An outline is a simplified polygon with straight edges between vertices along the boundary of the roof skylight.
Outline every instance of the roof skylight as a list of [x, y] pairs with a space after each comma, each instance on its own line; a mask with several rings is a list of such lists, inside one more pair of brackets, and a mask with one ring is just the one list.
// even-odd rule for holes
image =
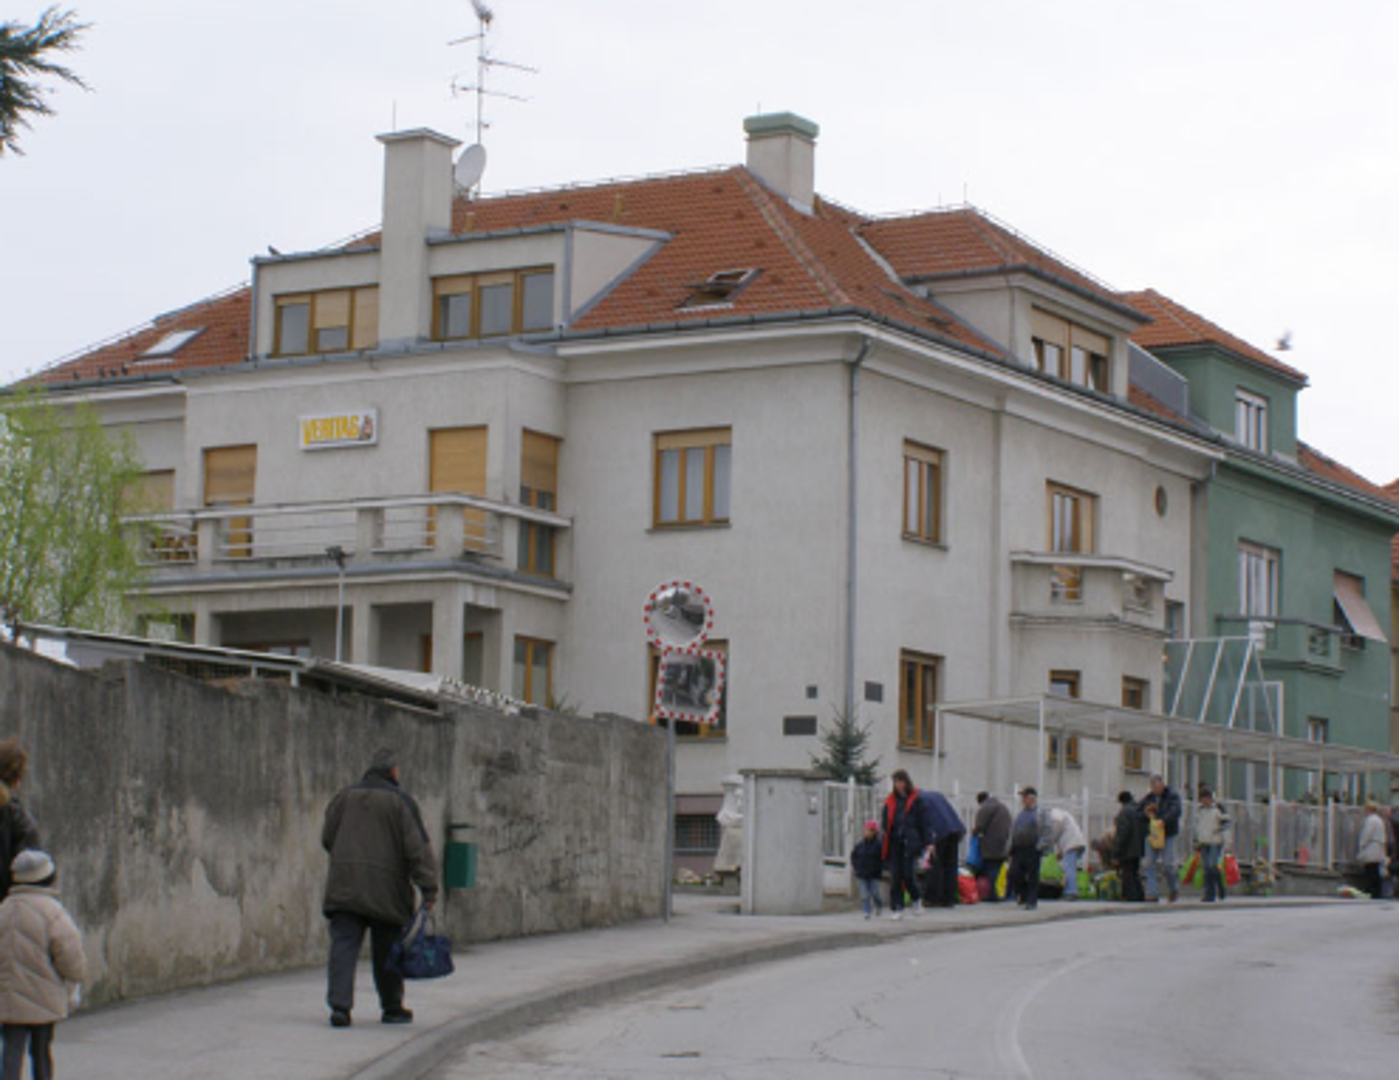
[[703, 282], [689, 285], [693, 292], [678, 306], [682, 309], [722, 306], [731, 303], [736, 294], [750, 283], [760, 272], [756, 269], [741, 269], [716, 272]]
[[203, 332], [204, 326], [191, 329], [178, 330], [167, 333], [151, 347], [140, 354], [140, 360], [166, 358], [174, 356], [183, 346]]

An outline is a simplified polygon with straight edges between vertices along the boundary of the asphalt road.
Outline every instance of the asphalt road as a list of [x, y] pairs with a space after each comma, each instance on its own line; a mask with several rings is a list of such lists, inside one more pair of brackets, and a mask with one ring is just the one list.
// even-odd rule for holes
[[635, 1080], [639, 1078], [724, 1078], [728, 1080], [953, 1077], [981, 1080], [1113, 1080], [1379, 1077], [1391, 1073], [1399, 1053], [1399, 904], [1357, 904], [1285, 910], [1232, 910], [1226, 905], [907, 939], [896, 944], [818, 955], [576, 1014], [508, 1041], [477, 1045], [433, 1075], [436, 1080], [490, 1077], [494, 1080]]

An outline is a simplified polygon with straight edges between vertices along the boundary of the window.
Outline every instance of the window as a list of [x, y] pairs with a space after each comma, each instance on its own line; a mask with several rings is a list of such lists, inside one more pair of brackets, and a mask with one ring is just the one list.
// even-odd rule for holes
[[137, 361], [159, 359], [172, 357], [185, 345], [203, 332], [204, 326], [196, 328], [172, 331], [161, 337], [157, 342], [140, 354]]
[[[707, 725], [684, 721], [675, 721], [677, 738], [725, 738], [727, 733], [727, 706], [732, 684], [731, 672], [726, 665], [725, 675], [720, 696], [718, 715], [714, 724]], [[656, 696], [656, 685], [659, 675], [660, 651], [651, 646], [648, 653], [648, 692], [646, 712], [653, 724], [665, 727], [671, 721], [655, 716], [652, 711]], [[729, 643], [725, 640], [709, 640], [704, 643], [703, 650], [723, 653], [727, 657]]]
[[758, 271], [751, 269], [718, 271], [703, 282], [690, 284], [691, 294], [678, 306], [682, 309], [700, 308], [729, 305], [737, 294], [757, 276]]
[[1081, 386], [1105, 393], [1110, 389], [1109, 364], [1111, 345], [1109, 338], [1037, 308], [1032, 310], [1031, 319], [1032, 345], [1036, 367], [1041, 371]]
[[[1052, 695], [1076, 699], [1080, 697], [1080, 673], [1076, 671], [1054, 670], [1049, 675], [1050, 691]], [[1069, 767], [1077, 767], [1080, 763], [1080, 748], [1078, 736], [1071, 735], [1063, 738], [1064, 764]], [[1049, 733], [1046, 763], [1052, 767], [1058, 767], [1060, 759], [1061, 737], [1056, 733]]]
[[[1094, 546], [1094, 520], [1096, 512], [1096, 496], [1051, 482], [1047, 484], [1048, 500], [1048, 548], [1053, 553], [1092, 553]], [[1059, 565], [1052, 568], [1051, 601], [1077, 602], [1082, 599], [1082, 567], [1074, 565]]]
[[[429, 430], [429, 491], [438, 494], [451, 493], [484, 496], [486, 492], [486, 473], [488, 442], [488, 427], [464, 427]], [[486, 511], [466, 508], [463, 512], [464, 548], [479, 551], [488, 548], [490, 537]], [[427, 515], [431, 542], [435, 542], [437, 515], [437, 507], [430, 507]]]
[[907, 538], [936, 543], [941, 543], [942, 455], [940, 451], [909, 441], [904, 442], [904, 492], [903, 535]]
[[[559, 439], [529, 431], [523, 431], [522, 437], [520, 502], [523, 506], [552, 511], [557, 509], [557, 476]], [[522, 571], [548, 577], [554, 575], [555, 530], [547, 525], [521, 520], [519, 526], [518, 568]]]
[[1268, 427], [1267, 423], [1268, 403], [1266, 398], [1238, 389], [1235, 396], [1235, 438], [1242, 446], [1265, 454], [1268, 449]]
[[525, 270], [456, 275], [434, 279], [433, 339], [442, 341], [492, 337], [537, 330], [549, 330], [554, 324], [554, 270], [537, 268]]
[[675, 821], [674, 849], [677, 855], [712, 855], [718, 852], [720, 837], [720, 827], [714, 814], [676, 814]]
[[731, 429], [724, 428], [659, 434], [655, 435], [655, 469], [654, 524], [658, 526], [722, 524], [728, 522], [730, 509], [731, 453]]
[[1238, 545], [1238, 578], [1240, 615], [1257, 618], [1274, 618], [1279, 612], [1278, 579], [1280, 553], [1274, 549], [1245, 542]]
[[1184, 638], [1186, 631], [1186, 607], [1184, 602], [1167, 600], [1165, 604], [1165, 627], [1167, 638], [1171, 640], [1178, 640]]
[[[1121, 700], [1122, 707], [1137, 710], [1145, 710], [1149, 707], [1150, 693], [1149, 681], [1133, 677], [1124, 676], [1122, 680]], [[1145, 750], [1142, 744], [1126, 742], [1123, 746], [1123, 767], [1127, 772], [1145, 772]]]
[[513, 697], [531, 704], [547, 706], [553, 701], [552, 684], [552, 661], [553, 643], [517, 635], [515, 642], [513, 673]]
[[[1312, 743], [1323, 744], [1328, 741], [1328, 732], [1329, 724], [1326, 719], [1314, 718], [1307, 719], [1306, 735], [1307, 741]], [[1318, 791], [1320, 773], [1310, 770], [1306, 775], [1306, 788], [1308, 792], [1315, 795]]]
[[273, 356], [287, 356], [331, 353], [373, 348], [378, 342], [378, 286], [369, 286], [276, 297]]
[[1334, 574], [1333, 595], [1333, 623], [1342, 629], [1341, 640], [1342, 647], [1358, 651], [1364, 649], [1367, 638], [1382, 643], [1388, 643], [1377, 617], [1364, 599], [1364, 579], [1339, 571]]
[[899, 741], [901, 747], [931, 751], [935, 749], [935, 722], [940, 663], [940, 658], [903, 650], [900, 656]]
[[[204, 506], [209, 507], [238, 506], [252, 505], [255, 496], [257, 449], [256, 444], [204, 449]], [[252, 553], [252, 520], [248, 517], [233, 517], [223, 523], [223, 543], [219, 555], [234, 558], [248, 558]]]

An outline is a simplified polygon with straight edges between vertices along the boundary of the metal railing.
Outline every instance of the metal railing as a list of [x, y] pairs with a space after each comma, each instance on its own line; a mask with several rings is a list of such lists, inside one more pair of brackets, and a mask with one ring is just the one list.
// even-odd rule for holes
[[252, 563], [275, 564], [325, 558], [328, 547], [338, 547], [350, 558], [359, 560], [418, 556], [514, 560], [513, 544], [508, 546], [506, 532], [524, 522], [546, 530], [568, 530], [571, 520], [550, 511], [464, 494], [432, 494], [355, 500], [266, 505], [222, 506], [130, 517], [123, 523], [136, 534], [142, 562], [152, 569], [194, 568], [205, 570]]

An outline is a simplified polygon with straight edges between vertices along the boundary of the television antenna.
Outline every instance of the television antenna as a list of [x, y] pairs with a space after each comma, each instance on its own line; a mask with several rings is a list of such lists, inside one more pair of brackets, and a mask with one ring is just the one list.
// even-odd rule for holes
[[448, 46], [477, 42], [475, 83], [463, 83], [461, 74], [453, 76], [451, 83], [453, 97], [466, 92], [476, 96], [475, 141], [476, 145], [484, 145], [484, 133], [491, 125], [485, 118], [484, 104], [487, 96], [527, 103], [527, 97], [487, 87], [488, 74], [494, 69], [507, 69], [528, 74], [539, 74], [537, 68], [491, 56], [488, 38], [495, 16], [494, 11], [482, 0], [469, 0], [479, 24], [477, 33], [449, 41]]

